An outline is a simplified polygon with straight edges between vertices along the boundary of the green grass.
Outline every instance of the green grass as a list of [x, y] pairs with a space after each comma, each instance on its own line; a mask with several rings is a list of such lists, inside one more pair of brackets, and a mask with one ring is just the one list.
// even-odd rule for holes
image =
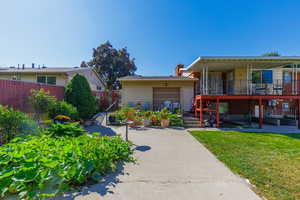
[[300, 134], [284, 134], [284, 135], [268, 133], [249, 133], [233, 131], [191, 131], [192, 135], [209, 149], [218, 159], [226, 164], [233, 172], [238, 174], [245, 178], [249, 179], [251, 183], [256, 186], [256, 192], [270, 200], [289, 200], [300, 199]]

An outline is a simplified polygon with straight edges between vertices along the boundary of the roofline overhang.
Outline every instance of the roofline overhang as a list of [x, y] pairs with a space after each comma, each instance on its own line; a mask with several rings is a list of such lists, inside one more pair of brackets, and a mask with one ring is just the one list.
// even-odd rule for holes
[[148, 81], [196, 81], [199, 79], [195, 78], [192, 78], [188, 79], [117, 79], [121, 82], [133, 82]]
[[300, 64], [300, 56], [250, 56], [202, 56], [204, 57], [199, 57], [194, 61], [186, 68], [181, 69], [180, 71], [187, 72], [192, 72], [194, 67], [199, 64], [218, 63], [237, 63], [239, 62], [252, 64], [262, 62], [269, 63], [273, 62], [278, 63], [279, 66], [281, 63], [288, 64], [286, 63], [293, 64]]

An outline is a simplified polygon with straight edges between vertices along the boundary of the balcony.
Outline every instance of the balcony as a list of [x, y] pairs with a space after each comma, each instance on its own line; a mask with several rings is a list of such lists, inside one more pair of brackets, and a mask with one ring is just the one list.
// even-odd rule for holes
[[233, 80], [229, 81], [221, 80], [217, 81], [216, 80], [212, 81], [209, 81], [205, 84], [200, 84], [203, 83], [199, 81], [196, 88], [196, 94], [199, 95], [284, 95], [288, 96], [293, 95], [300, 95], [300, 80], [291, 81], [285, 82], [281, 80], [272, 80], [272, 83], [253, 83], [252, 81], [242, 80]]

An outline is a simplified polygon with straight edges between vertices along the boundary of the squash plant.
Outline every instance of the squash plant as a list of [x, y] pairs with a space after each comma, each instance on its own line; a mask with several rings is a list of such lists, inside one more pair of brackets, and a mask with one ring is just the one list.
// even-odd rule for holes
[[0, 194], [2, 198], [8, 195], [14, 194], [18, 195], [20, 199], [42, 199], [54, 196], [59, 193], [84, 184], [99, 181], [103, 175], [115, 170], [119, 161], [134, 161], [131, 155], [132, 151], [129, 143], [123, 140], [119, 136], [111, 137], [98, 137], [91, 135], [84, 134], [77, 137], [66, 136], [56, 137], [50, 135], [63, 135], [61, 134], [42, 134], [38, 136], [28, 136], [24, 138], [15, 138], [9, 143], [0, 148]]

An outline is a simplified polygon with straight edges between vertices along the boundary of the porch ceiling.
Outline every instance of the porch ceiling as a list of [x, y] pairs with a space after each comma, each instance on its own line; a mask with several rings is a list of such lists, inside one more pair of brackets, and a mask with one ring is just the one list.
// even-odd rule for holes
[[182, 70], [184, 71], [201, 72], [204, 67], [208, 67], [209, 72], [210, 71], [228, 71], [233, 69], [237, 67], [246, 67], [250, 65], [254, 68], [274, 68], [292, 64], [299, 64], [300, 62], [300, 56], [294, 57], [283, 56], [279, 57], [264, 57], [261, 56], [257, 57], [200, 57], [191, 64], [188, 68]]

